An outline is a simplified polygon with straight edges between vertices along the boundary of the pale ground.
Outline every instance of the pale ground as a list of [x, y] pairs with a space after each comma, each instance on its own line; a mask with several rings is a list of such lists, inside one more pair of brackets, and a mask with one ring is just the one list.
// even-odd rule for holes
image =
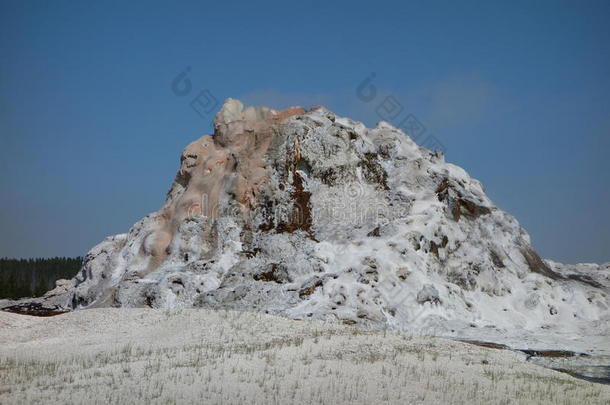
[[266, 404], [304, 403], [341, 404], [423, 403], [428, 404], [511, 404], [517, 403], [584, 404], [610, 404], [610, 386], [591, 383], [525, 362], [524, 355], [508, 351], [489, 349], [447, 340], [360, 329], [351, 326], [308, 321], [296, 321], [255, 313], [203, 310], [91, 309], [49, 318], [37, 318], [0, 312], [0, 404], [81, 404], [231, 403]]

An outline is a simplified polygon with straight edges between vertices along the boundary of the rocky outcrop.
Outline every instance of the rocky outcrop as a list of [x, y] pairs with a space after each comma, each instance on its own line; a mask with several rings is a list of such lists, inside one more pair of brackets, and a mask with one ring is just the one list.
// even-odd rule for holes
[[541, 259], [531, 246], [529, 237], [514, 218], [497, 208], [485, 194], [480, 183], [459, 167], [445, 162], [443, 154], [417, 146], [405, 133], [382, 121], [373, 129], [317, 106], [307, 111], [297, 106], [280, 112], [263, 107], [245, 108], [239, 101], [228, 99], [214, 121], [215, 135], [205, 136], [188, 145], [182, 153], [179, 170], [163, 207], [135, 224], [128, 233], [107, 238], [89, 252], [69, 291], [63, 295], [66, 310], [100, 306], [225, 308], [264, 311], [302, 319], [329, 319], [423, 331], [433, 326], [436, 333], [450, 333], [462, 327], [517, 328], [562, 327], [566, 320], [593, 322], [608, 318], [608, 289], [596, 276], [575, 272]]

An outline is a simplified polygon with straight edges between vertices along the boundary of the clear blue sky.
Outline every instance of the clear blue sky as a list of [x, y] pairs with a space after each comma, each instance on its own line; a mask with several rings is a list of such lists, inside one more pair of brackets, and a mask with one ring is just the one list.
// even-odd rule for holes
[[[107, 235], [126, 232], [137, 219], [160, 207], [177, 169], [180, 151], [187, 143], [210, 131], [211, 114], [200, 117], [188, 104], [204, 88], [220, 101], [230, 97], [278, 108], [290, 105], [324, 104], [336, 112], [373, 125], [378, 119], [374, 110], [383, 97], [391, 95], [445, 145], [447, 160], [461, 166], [485, 184], [487, 192], [498, 206], [514, 215], [531, 234], [535, 248], [545, 257], [567, 262], [610, 261], [610, 69], [610, 1], [354, 2], [121, 2], [1, 1], [0, 9], [0, 256], [15, 257], [81, 255]], [[373, 71], [379, 98], [366, 104], [356, 96], [356, 87]], [[189, 65], [192, 90], [191, 94], [180, 98], [171, 91], [172, 79]]]

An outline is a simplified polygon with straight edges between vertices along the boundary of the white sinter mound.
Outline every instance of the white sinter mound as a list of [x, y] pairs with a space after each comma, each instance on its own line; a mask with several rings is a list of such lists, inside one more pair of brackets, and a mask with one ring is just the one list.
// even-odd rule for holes
[[280, 112], [262, 107], [244, 109], [240, 101], [229, 99], [215, 119], [215, 135], [202, 137], [184, 148], [179, 171], [163, 207], [135, 224], [127, 234], [111, 236], [88, 252], [82, 269], [69, 286], [46, 300], [69, 310], [105, 306], [169, 308], [199, 307], [262, 311], [297, 319], [334, 320], [439, 335], [502, 341], [518, 347], [551, 346], [590, 351], [608, 349], [610, 264], [568, 266], [540, 259], [531, 246], [529, 236], [513, 217], [497, 208], [485, 194], [482, 185], [457, 166], [445, 162], [442, 154], [416, 145], [405, 133], [382, 121], [373, 129], [317, 106], [308, 111], [296, 107]]

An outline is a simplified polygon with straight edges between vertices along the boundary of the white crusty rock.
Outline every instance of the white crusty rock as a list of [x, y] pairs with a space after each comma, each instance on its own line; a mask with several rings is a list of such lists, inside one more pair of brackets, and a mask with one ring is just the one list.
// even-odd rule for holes
[[446, 335], [468, 336], [472, 329], [503, 334], [526, 330], [541, 334], [577, 332], [608, 321], [608, 266], [566, 266], [541, 259], [531, 246], [529, 236], [513, 217], [497, 208], [486, 195], [481, 184], [458, 166], [445, 162], [443, 154], [417, 146], [405, 133], [382, 121], [373, 129], [317, 106], [308, 111], [296, 106], [280, 112], [265, 107], [245, 108], [240, 101], [228, 99], [214, 120], [215, 135], [202, 137], [184, 148], [179, 171], [162, 208], [138, 221], [127, 234], [109, 237], [90, 251], [66, 299], [65, 308], [74, 309], [107, 306], [170, 308], [181, 307], [224, 308], [261, 311], [302, 319], [329, 319]]

